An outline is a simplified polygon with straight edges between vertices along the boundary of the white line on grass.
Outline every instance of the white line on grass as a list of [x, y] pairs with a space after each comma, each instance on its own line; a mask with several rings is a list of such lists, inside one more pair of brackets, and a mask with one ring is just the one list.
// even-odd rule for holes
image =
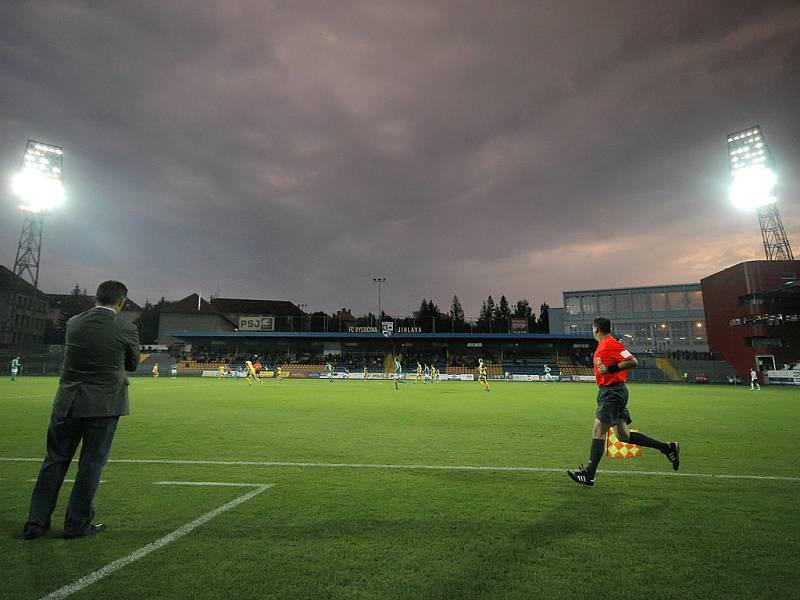
[[154, 483], [157, 485], [173, 485], [196, 486], [209, 486], [232, 487], [256, 487], [264, 484], [231, 482], [209, 482], [187, 481], [159, 481]]
[[[283, 462], [279, 461], [202, 460], [176, 459], [110, 459], [109, 463], [130, 464], [198, 465], [221, 466], [253, 466], [276, 467], [319, 468], [411, 470], [518, 472], [525, 473], [564, 473], [567, 468], [457, 465], [378, 464], [360, 463]], [[628, 475], [679, 477], [690, 477], [706, 479], [728, 479], [782, 481], [800, 482], [800, 477], [794, 476], [753, 475], [693, 473], [668, 471], [610, 470], [600, 469], [598, 473]], [[12, 458], [0, 457], [0, 462], [40, 462], [41, 459], [31, 458]]]
[[[73, 483], [76, 481], [73, 479], [64, 479], [63, 482], [66, 483]], [[39, 480], [36, 478], [31, 478], [26, 481], [30, 482], [36, 482]], [[99, 483], [106, 483], [106, 480], [105, 480], [100, 479]]]
[[[184, 525], [171, 533], [135, 551], [128, 555], [116, 560], [101, 568], [45, 596], [40, 600], [60, 600], [66, 598], [122, 568], [144, 557], [166, 545], [185, 536], [198, 527], [203, 525], [224, 512], [228, 511], [262, 493], [270, 488], [273, 484], [242, 484], [254, 489]], [[186, 485], [198, 484], [203, 485], [230, 485], [211, 482], [156, 482], [163, 485], [169, 484]]]

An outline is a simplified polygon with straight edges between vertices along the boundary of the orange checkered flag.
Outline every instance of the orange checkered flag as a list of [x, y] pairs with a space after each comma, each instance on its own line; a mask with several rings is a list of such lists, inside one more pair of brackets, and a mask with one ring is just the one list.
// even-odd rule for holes
[[[614, 458], [631, 458], [641, 456], [641, 446], [636, 445], [634, 444], [621, 442], [612, 431], [610, 428], [606, 437], [606, 442], [607, 456]], [[633, 429], [630, 431], [637, 431], [639, 430]]]

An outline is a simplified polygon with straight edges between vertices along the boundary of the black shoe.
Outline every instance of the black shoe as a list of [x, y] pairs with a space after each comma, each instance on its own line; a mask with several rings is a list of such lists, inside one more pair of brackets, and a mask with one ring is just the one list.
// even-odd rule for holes
[[669, 442], [669, 451], [664, 454], [672, 464], [674, 470], [678, 471], [680, 464], [680, 448], [678, 442]]
[[595, 475], [590, 475], [582, 464], [579, 469], [574, 471], [567, 470], [567, 473], [570, 478], [577, 483], [586, 487], [593, 487], [595, 483]]
[[41, 537], [48, 531], [49, 527], [31, 524], [26, 524], [23, 531], [23, 535], [24, 539], [28, 540], [32, 540]]
[[64, 531], [63, 535], [64, 539], [71, 539], [75, 538], [91, 536], [103, 532], [108, 528], [105, 524], [99, 523], [97, 524], [91, 524], [85, 529], [80, 532], [76, 532]]

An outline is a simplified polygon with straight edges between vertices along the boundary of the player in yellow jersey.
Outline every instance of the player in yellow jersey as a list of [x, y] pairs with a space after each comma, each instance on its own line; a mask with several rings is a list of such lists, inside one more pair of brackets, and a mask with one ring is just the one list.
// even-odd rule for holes
[[159, 374], [159, 367], [157, 363], [153, 366], [152, 370], [152, 374], [153, 378], [158, 378]]
[[225, 378], [226, 368], [224, 364], [222, 364], [218, 367], [219, 373], [219, 377], [221, 380]]
[[246, 378], [248, 382], [248, 386], [252, 385], [253, 382], [256, 381], [260, 384], [262, 383], [261, 379], [258, 376], [255, 368], [251, 360], [247, 360], [245, 364], [247, 373]]
[[435, 365], [431, 365], [431, 383], [433, 383], [437, 382], [439, 374], [439, 372]]
[[486, 366], [482, 358], [479, 358], [478, 373], [478, 380], [484, 387], [487, 392], [490, 391], [488, 382], [487, 371]]
[[281, 381], [282, 379], [282, 367], [279, 365], [276, 370], [276, 377], [278, 381]]
[[416, 370], [415, 384], [421, 381], [425, 382], [422, 378], [422, 367], [420, 363], [418, 361], [417, 365]]

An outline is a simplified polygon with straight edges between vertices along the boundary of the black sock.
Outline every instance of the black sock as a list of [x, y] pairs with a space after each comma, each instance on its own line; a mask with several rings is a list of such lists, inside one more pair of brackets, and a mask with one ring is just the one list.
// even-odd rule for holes
[[606, 450], [606, 439], [592, 439], [592, 442], [590, 452], [589, 462], [586, 467], [586, 469], [592, 477], [595, 475], [597, 468], [602, 457]]
[[669, 444], [653, 439], [639, 432], [630, 432], [630, 436], [629, 443], [630, 443], [644, 447], [648, 447], [657, 449], [663, 453], [669, 452]]

